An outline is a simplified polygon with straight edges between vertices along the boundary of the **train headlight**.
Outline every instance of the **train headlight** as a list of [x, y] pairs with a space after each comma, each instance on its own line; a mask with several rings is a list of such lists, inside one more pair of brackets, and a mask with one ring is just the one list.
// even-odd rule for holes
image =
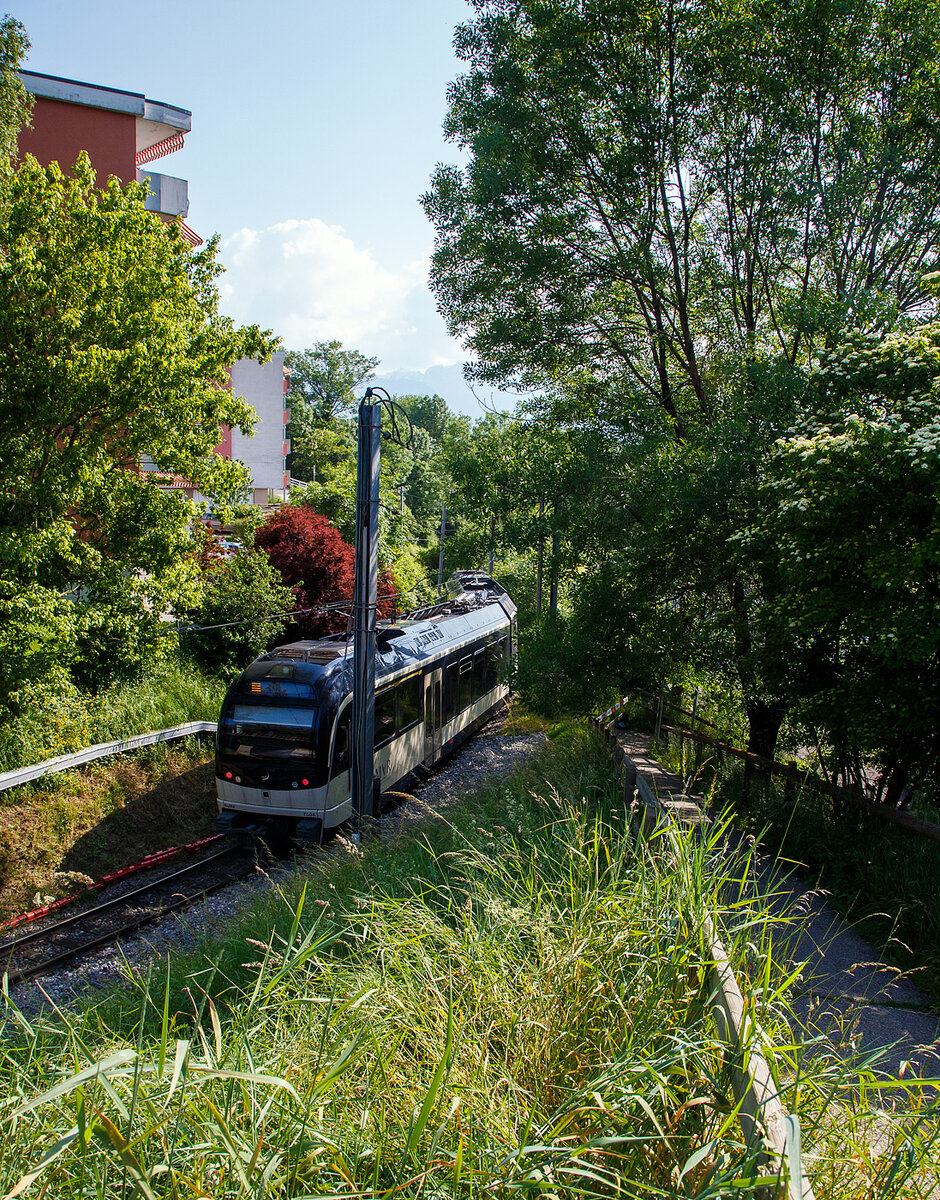
[[291, 783], [291, 787], [295, 789], [299, 786], [298, 785], [297, 781], [292, 781]]

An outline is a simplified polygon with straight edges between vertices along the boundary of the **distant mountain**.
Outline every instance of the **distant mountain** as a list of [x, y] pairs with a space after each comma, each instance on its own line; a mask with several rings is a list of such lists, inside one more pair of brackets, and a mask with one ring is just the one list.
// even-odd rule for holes
[[421, 371], [396, 370], [378, 373], [371, 383], [384, 388], [392, 395], [398, 394], [439, 395], [445, 400], [452, 411], [459, 414], [466, 414], [475, 419], [482, 417], [488, 408], [494, 408], [498, 411], [513, 411], [519, 397], [514, 393], [502, 392], [487, 386], [474, 385], [472, 392], [463, 375], [462, 366], [458, 364], [450, 366], [434, 366]]

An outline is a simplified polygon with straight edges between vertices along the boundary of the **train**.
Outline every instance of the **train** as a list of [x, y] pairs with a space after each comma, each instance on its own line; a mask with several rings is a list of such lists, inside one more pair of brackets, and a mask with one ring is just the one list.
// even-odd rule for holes
[[[349, 633], [288, 643], [260, 656], [232, 682], [223, 701], [216, 737], [217, 830], [243, 840], [261, 840], [280, 854], [293, 846], [322, 842], [324, 834], [352, 817], [351, 785], [353, 641]], [[481, 726], [507, 698], [517, 649], [517, 609], [504, 587], [485, 573], [463, 571], [450, 578], [445, 598], [391, 621], [376, 623], [375, 756], [376, 787], [384, 793], [419, 777]]]

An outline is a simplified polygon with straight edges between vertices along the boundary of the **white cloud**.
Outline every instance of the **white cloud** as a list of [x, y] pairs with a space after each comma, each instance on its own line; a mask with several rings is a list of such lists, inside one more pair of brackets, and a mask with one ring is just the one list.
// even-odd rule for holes
[[222, 241], [221, 258], [227, 270], [220, 283], [223, 309], [239, 322], [254, 322], [273, 329], [289, 349], [301, 349], [319, 340], [339, 339], [346, 346], [380, 358], [383, 370], [417, 369], [463, 362], [461, 346], [448, 336], [426, 284], [428, 259], [419, 260], [396, 272], [377, 263], [371, 251], [358, 248], [339, 226], [330, 226], [316, 218], [285, 221], [259, 230], [243, 229]]

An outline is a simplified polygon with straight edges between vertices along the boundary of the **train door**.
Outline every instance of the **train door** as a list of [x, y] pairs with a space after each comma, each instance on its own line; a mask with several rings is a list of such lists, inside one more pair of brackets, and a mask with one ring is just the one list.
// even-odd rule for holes
[[429, 766], [439, 757], [442, 745], [442, 668], [435, 668], [424, 677], [425, 764]]

